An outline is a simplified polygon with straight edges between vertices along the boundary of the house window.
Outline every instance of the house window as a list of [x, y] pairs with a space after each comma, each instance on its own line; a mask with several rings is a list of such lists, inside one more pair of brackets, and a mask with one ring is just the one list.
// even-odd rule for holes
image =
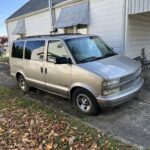
[[12, 51], [12, 57], [15, 58], [23, 58], [23, 52], [24, 46], [24, 42], [16, 42], [13, 44]]
[[77, 28], [77, 33], [86, 34], [88, 34], [88, 26], [86, 25], [78, 25]]
[[64, 28], [64, 31], [66, 34], [75, 33], [88, 34], [88, 26], [86, 25], [78, 25], [76, 26], [68, 27]]
[[22, 34], [21, 33], [20, 38], [26, 37], [26, 34]]
[[64, 28], [64, 32], [67, 34], [72, 33], [74, 33], [74, 27], [72, 26], [73, 27], [68, 27]]
[[31, 60], [42, 61], [44, 58], [44, 51], [45, 41], [29, 41], [26, 43], [25, 50], [25, 59]]

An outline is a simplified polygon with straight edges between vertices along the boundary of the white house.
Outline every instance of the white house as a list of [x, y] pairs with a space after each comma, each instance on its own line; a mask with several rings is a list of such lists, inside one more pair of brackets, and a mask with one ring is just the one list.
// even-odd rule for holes
[[52, 9], [49, 9], [48, 0], [33, 0], [29, 0], [25, 5], [18, 10], [6, 20], [7, 29], [10, 42], [21, 36], [30, 36], [35, 35], [50, 34], [50, 31], [52, 31], [53, 27], [58, 28], [58, 32], [61, 33], [78, 32], [98, 35], [105, 40], [107, 44], [119, 53], [130, 57], [135, 58], [141, 55], [141, 49], [145, 48], [150, 50], [150, 0], [53, 0], [53, 5]]

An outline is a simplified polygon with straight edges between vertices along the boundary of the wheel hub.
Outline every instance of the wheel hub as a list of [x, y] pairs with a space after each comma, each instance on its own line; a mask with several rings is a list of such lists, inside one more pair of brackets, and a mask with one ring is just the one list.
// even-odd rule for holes
[[91, 108], [91, 102], [88, 96], [84, 95], [85, 94], [80, 94], [77, 98], [77, 104], [80, 109], [84, 112], [88, 112]]
[[27, 89], [26, 88], [26, 84], [24, 80], [22, 79], [20, 79], [20, 88], [23, 90]]

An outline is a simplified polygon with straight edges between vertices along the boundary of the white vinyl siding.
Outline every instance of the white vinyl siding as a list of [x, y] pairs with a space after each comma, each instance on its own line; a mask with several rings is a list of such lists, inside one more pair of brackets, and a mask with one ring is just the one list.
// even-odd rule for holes
[[12, 44], [10, 43], [20, 37], [19, 35], [14, 35], [13, 33], [17, 24], [17, 21], [15, 21], [7, 23], [8, 36], [9, 44]]
[[[47, 11], [39, 14], [24, 18], [25, 22], [26, 33], [25, 36], [41, 35], [46, 34], [50, 34], [51, 29], [51, 25], [50, 21], [49, 12]], [[13, 22], [8, 22], [7, 25], [8, 30], [9, 40], [11, 43], [14, 39], [15, 40], [21, 36], [17, 35], [14, 35], [13, 33], [15, 29], [17, 22], [18, 21], [11, 21]]]
[[128, 0], [128, 14], [137, 14], [138, 13], [150, 11], [150, 0]]
[[140, 56], [141, 56], [141, 49], [143, 48], [150, 49], [150, 14], [149, 16], [145, 16], [141, 14], [135, 14], [137, 15], [132, 15], [128, 17], [128, 21], [127, 36], [126, 46], [125, 55], [130, 57], [133, 58]]
[[48, 11], [41, 13], [37, 15], [32, 16], [25, 18], [26, 28], [26, 36], [39, 35], [46, 34], [50, 34], [51, 28], [50, 18], [49, 13]]
[[98, 35], [106, 41], [106, 42], [109, 46], [115, 48], [113, 49], [119, 53], [123, 53], [123, 36], [124, 30], [123, 26], [124, 20], [124, 0], [90, 0], [90, 8], [91, 20], [89, 28], [89, 33], [92, 34]]

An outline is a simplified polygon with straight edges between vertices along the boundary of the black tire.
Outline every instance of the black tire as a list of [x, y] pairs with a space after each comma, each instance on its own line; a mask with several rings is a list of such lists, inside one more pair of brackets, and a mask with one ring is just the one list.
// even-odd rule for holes
[[18, 85], [20, 89], [21, 89], [23, 93], [27, 93], [29, 90], [29, 88], [25, 79], [23, 75], [19, 75], [18, 80]]
[[[77, 89], [76, 89], [72, 95], [72, 100], [73, 104], [75, 107], [77, 109], [82, 113], [86, 115], [97, 115], [99, 111], [99, 107], [97, 102], [94, 96], [88, 91], [84, 89], [80, 88], [79, 88]], [[86, 101], [85, 103], [85, 100], [83, 102], [79, 102], [83, 100], [82, 99], [88, 99]], [[85, 104], [80, 104], [84, 102]]]

